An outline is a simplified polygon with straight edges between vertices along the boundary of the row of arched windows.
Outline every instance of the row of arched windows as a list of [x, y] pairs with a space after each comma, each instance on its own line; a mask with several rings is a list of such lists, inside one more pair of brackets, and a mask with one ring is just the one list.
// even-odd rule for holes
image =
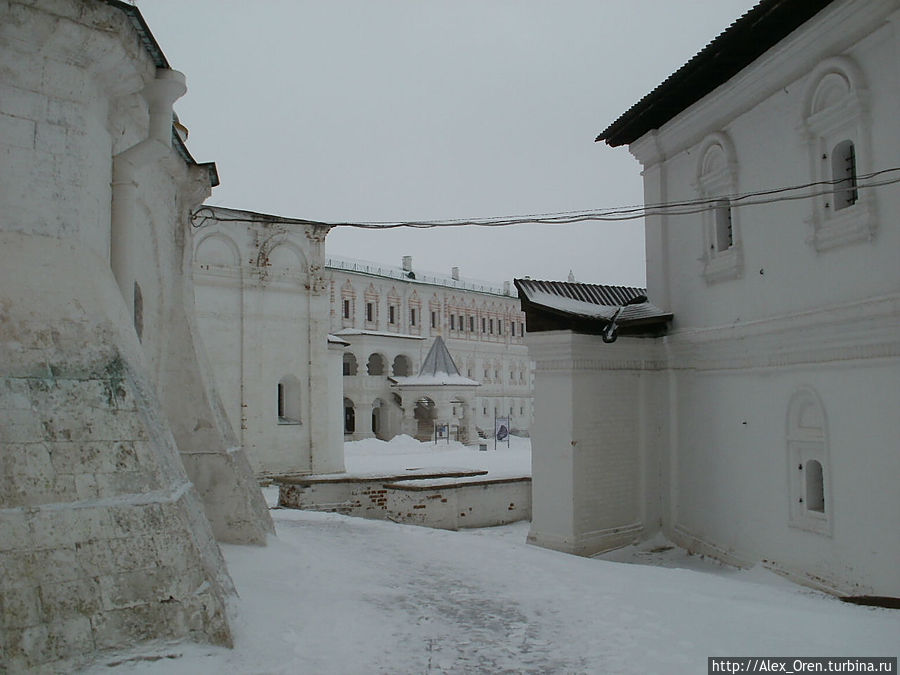
[[[397, 355], [391, 364], [390, 374], [387, 370], [387, 359], [382, 354], [375, 352], [370, 354], [366, 362], [364, 374], [371, 376], [409, 376], [413, 374], [411, 358], [403, 354]], [[355, 376], [361, 374], [356, 356], [348, 351], [343, 353], [343, 364], [342, 371], [344, 376]]]

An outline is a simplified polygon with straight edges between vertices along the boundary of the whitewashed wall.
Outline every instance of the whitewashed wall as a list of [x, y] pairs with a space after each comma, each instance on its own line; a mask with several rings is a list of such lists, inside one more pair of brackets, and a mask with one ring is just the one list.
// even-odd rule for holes
[[[340, 426], [334, 427], [342, 408], [331, 390], [341, 364], [328, 348], [328, 298], [322, 272], [324, 240], [327, 228], [285, 222], [280, 218], [229, 209], [204, 207], [195, 219], [193, 273], [198, 322], [215, 381], [222, 392], [227, 415], [257, 475], [343, 471], [343, 448]], [[278, 418], [278, 383], [285, 385], [287, 415]]]
[[[647, 221], [648, 290], [653, 301], [675, 313], [674, 331], [666, 340], [673, 386], [665, 455], [672, 457], [668, 522], [676, 540], [740, 563], [763, 561], [797, 578], [848, 594], [900, 595], [900, 547], [893, 515], [900, 512], [898, 434], [900, 323], [898, 308], [900, 229], [900, 192], [893, 186], [860, 191], [857, 204], [834, 211], [835, 194], [734, 209], [735, 265], [717, 278], [710, 264], [701, 216], [655, 216]], [[900, 156], [897, 13], [892, 3], [836, 2], [718, 90], [630, 147], [644, 167], [646, 202], [651, 203], [697, 198], [702, 188], [701, 158], [711, 142], [725, 147], [734, 191], [744, 193], [829, 179], [828, 164], [833, 144], [845, 138], [854, 140], [858, 174], [896, 166]], [[791, 487], [798, 470], [789, 453], [789, 409], [794, 394], [809, 390], [823, 410], [825, 523], [814, 532], [791, 516], [800, 498]]]

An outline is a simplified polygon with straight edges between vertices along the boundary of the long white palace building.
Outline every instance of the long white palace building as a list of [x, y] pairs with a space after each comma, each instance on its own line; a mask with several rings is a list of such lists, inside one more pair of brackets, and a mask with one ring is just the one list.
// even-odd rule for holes
[[[441, 387], [434, 384], [435, 392], [422, 390], [415, 407], [413, 428], [404, 425], [397, 379], [417, 375], [437, 336], [442, 338], [461, 376], [479, 383], [466, 397], [451, 398], [448, 418], [457, 421], [464, 441], [466, 429], [491, 434], [495, 418], [509, 416], [514, 433], [527, 434], [531, 424], [533, 392], [532, 370], [524, 343], [525, 317], [514, 291], [507, 282], [503, 287], [461, 279], [455, 266], [450, 275], [424, 274], [413, 270], [412, 257], [404, 256], [400, 267], [333, 257], [326, 259], [326, 273], [330, 280], [330, 332], [349, 343], [343, 355], [344, 432], [347, 440], [375, 437], [385, 439], [412, 431], [420, 438], [432, 437], [435, 421], [443, 417], [435, 405]], [[447, 431], [455, 439], [456, 428]]]

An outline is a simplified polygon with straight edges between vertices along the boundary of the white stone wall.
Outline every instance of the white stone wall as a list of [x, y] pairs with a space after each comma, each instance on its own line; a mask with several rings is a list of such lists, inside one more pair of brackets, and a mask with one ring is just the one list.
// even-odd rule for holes
[[[171, 146], [172, 99], [161, 102], [152, 90], [183, 93], [183, 77], [149, 56], [124, 7], [77, 0], [0, 3], [0, 175], [0, 315], [0, 568], [0, 641], [3, 645], [3, 666], [13, 672], [68, 672], [103, 651], [131, 647], [148, 640], [189, 638], [230, 645], [225, 603], [233, 588], [213, 534], [227, 541], [263, 542], [272, 524], [239, 447], [229, 442], [216, 395], [198, 357], [187, 299], [191, 292], [186, 277], [187, 212], [210, 192], [210, 170], [181, 158]], [[115, 173], [127, 157], [130, 170]]]
[[[243, 211], [204, 206], [194, 219], [193, 276], [197, 319], [214, 378], [223, 395], [223, 401], [233, 429], [258, 476], [343, 470], [343, 448], [338, 415], [341, 409], [332, 388], [340, 367], [339, 359], [328, 350], [328, 296], [322, 276], [323, 244], [327, 229]], [[282, 389], [284, 410], [279, 415], [279, 385]]]
[[[900, 595], [900, 543], [893, 535], [893, 515], [900, 511], [900, 495], [893, 486], [900, 472], [896, 445], [900, 343], [898, 306], [900, 230], [897, 226], [900, 196], [895, 186], [859, 190], [857, 202], [839, 210], [833, 189], [811, 198], [732, 208], [735, 247], [721, 255], [710, 254], [703, 216], [653, 216], [647, 220], [648, 290], [653, 302], [675, 313], [674, 330], [665, 340], [670, 366], [669, 406], [661, 458], [669, 458], [666, 524], [675, 540], [741, 564], [762, 561], [798, 579], [848, 594]], [[868, 172], [896, 167], [900, 149], [895, 112], [899, 104], [897, 12], [891, 3], [835, 2], [729, 82], [630, 148], [644, 166], [646, 203], [697, 199], [705, 183], [703, 163], [710, 146], [719, 145], [726, 156], [726, 181], [737, 194], [832, 179], [830, 161], [840, 140], [853, 141], [860, 184]], [[810, 442], [792, 440], [789, 417], [797, 391], [817, 400], [823, 422], [793, 433], [817, 439], [824, 476], [824, 513], [808, 509], [796, 487]]]

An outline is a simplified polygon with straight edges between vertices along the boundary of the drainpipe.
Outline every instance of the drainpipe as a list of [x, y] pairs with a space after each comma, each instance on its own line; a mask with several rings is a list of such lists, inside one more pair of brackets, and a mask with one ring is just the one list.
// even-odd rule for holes
[[128, 307], [133, 306], [135, 291], [134, 259], [136, 255], [135, 232], [135, 208], [138, 192], [137, 171], [142, 167], [159, 161], [170, 154], [173, 118], [173, 103], [186, 92], [185, 76], [181, 73], [170, 69], [157, 69], [156, 78], [143, 89], [142, 94], [148, 104], [149, 116], [148, 137], [113, 157], [110, 256], [110, 265]]

